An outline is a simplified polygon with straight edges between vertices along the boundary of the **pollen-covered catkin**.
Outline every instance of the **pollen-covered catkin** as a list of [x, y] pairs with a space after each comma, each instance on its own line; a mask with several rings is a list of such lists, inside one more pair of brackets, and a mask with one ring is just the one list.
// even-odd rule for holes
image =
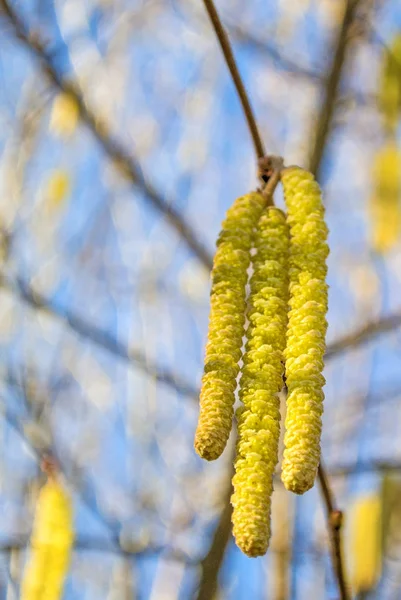
[[240, 359], [245, 318], [247, 271], [250, 261], [250, 252], [254, 231], [265, 203], [264, 195], [254, 192], [239, 198], [228, 211], [217, 241], [217, 247], [212, 272], [211, 304], [208, 335], [200, 400], [200, 413], [195, 439], [195, 449], [202, 458], [209, 460], [217, 459], [225, 448], [232, 426], [234, 395], [239, 368], [238, 363]]
[[240, 381], [240, 398], [243, 404], [237, 411], [238, 427], [237, 455], [235, 463], [236, 472], [233, 479], [234, 493], [232, 497], [233, 513], [233, 532], [238, 546], [247, 555], [253, 557], [265, 554], [270, 540], [270, 525], [271, 497], [273, 489], [273, 475], [278, 459], [278, 449], [280, 430], [280, 415], [278, 393], [283, 385], [283, 351], [285, 347], [288, 305], [288, 229], [284, 214], [278, 208], [269, 208], [261, 217], [255, 239], [256, 255], [252, 258], [253, 272], [250, 283], [250, 296], [247, 316], [249, 321], [246, 349], [243, 359], [242, 377]]
[[324, 367], [325, 337], [327, 326], [326, 316], [328, 303], [328, 288], [325, 280], [327, 272], [326, 260], [329, 251], [326, 240], [328, 232], [324, 219], [324, 210], [319, 187], [312, 174], [298, 167], [290, 167], [282, 172], [282, 179], [290, 229], [289, 272], [290, 282], [289, 319], [285, 354], [286, 364], [286, 383], [288, 388], [284, 459], [282, 469], [282, 480], [287, 489], [301, 495], [313, 486], [320, 459], [320, 442], [324, 394], [323, 387], [325, 380], [322, 373]]
[[62, 597], [64, 582], [68, 570], [73, 540], [73, 520], [71, 500], [65, 489], [58, 481], [51, 479], [42, 488], [39, 495], [31, 540], [30, 554], [24, 575], [21, 593], [21, 600], [58, 600]]

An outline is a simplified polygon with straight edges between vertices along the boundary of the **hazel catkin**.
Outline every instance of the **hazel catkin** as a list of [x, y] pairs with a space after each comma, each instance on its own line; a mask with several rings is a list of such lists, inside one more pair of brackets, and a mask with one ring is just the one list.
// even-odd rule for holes
[[301, 495], [313, 486], [320, 459], [320, 442], [324, 394], [323, 387], [325, 380], [322, 374], [324, 365], [325, 337], [327, 326], [326, 315], [328, 303], [328, 289], [325, 279], [327, 271], [326, 260], [329, 251], [326, 241], [328, 232], [324, 219], [324, 210], [319, 187], [312, 174], [298, 167], [289, 167], [282, 172], [282, 180], [288, 213], [288, 223], [290, 227], [289, 272], [290, 283], [289, 318], [285, 355], [286, 363], [286, 383], [288, 388], [284, 459], [282, 469], [282, 480], [287, 489]]
[[211, 304], [208, 334], [200, 399], [200, 412], [195, 438], [195, 449], [202, 458], [209, 460], [217, 459], [225, 448], [232, 426], [234, 395], [239, 368], [238, 363], [240, 359], [245, 318], [245, 295], [248, 276], [247, 271], [250, 261], [250, 252], [254, 231], [265, 203], [264, 195], [254, 192], [239, 198], [228, 211], [217, 241], [217, 247], [212, 270]]
[[401, 230], [401, 153], [395, 140], [389, 140], [377, 153], [373, 160], [372, 171], [372, 193], [369, 205], [371, 218], [372, 244], [374, 251], [383, 254], [390, 250], [399, 242]]
[[31, 539], [30, 554], [24, 575], [21, 592], [21, 600], [58, 600], [62, 598], [64, 582], [68, 570], [73, 540], [73, 520], [71, 500], [63, 486], [56, 479], [49, 479], [39, 493]]
[[270, 530], [271, 497], [273, 489], [273, 475], [278, 459], [278, 449], [280, 430], [280, 403], [277, 395], [283, 385], [283, 352], [286, 340], [288, 281], [288, 229], [284, 214], [278, 208], [270, 208], [261, 216], [255, 239], [256, 255], [252, 258], [253, 272], [250, 282], [250, 290], [246, 352], [243, 358], [242, 377], [240, 381], [240, 398], [243, 404], [237, 411], [238, 429], [237, 454], [235, 465], [236, 472], [233, 479], [234, 493], [232, 497], [233, 511], [233, 532], [238, 546], [247, 555], [253, 557], [265, 554], [269, 544]]

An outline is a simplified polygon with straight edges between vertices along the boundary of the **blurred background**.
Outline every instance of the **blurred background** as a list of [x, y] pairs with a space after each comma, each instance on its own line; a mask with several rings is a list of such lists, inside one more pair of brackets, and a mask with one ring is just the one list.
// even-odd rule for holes
[[[318, 486], [300, 498], [285, 492], [278, 477], [274, 491], [271, 547], [264, 558], [248, 559], [234, 546], [228, 505], [234, 438], [219, 461], [205, 464], [192, 450], [209, 306], [209, 266], [220, 224], [233, 200], [258, 186], [253, 146], [232, 84], [201, 0], [0, 0], [0, 599], [18, 599], [37, 496], [44, 479], [38, 465], [44, 452], [55, 455], [74, 503], [76, 539], [64, 599], [239, 599], [297, 600], [339, 598], [331, 564], [325, 513]], [[401, 3], [390, 0], [219, 0], [218, 5], [248, 90], [268, 153], [283, 155], [286, 163], [311, 168], [322, 185], [330, 234], [329, 282], [330, 298], [323, 446], [324, 462], [338, 506], [345, 511], [344, 544], [346, 571], [355, 598], [401, 599], [401, 174]], [[277, 205], [283, 206], [281, 189], [276, 190]]]

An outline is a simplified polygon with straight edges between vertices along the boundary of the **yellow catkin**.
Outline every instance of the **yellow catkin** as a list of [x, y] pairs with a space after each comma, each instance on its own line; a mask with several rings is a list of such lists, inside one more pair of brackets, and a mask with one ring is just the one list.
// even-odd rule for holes
[[401, 153], [395, 141], [389, 140], [381, 150], [376, 154], [373, 165], [373, 178], [372, 182], [373, 192], [371, 197], [370, 206], [372, 237], [372, 245], [375, 251], [379, 253], [384, 253], [392, 249], [400, 240], [401, 228]]
[[50, 210], [55, 210], [61, 207], [70, 191], [70, 178], [68, 172], [62, 169], [55, 169], [50, 175], [46, 184], [45, 197], [45, 206]]
[[286, 381], [288, 389], [284, 459], [282, 469], [282, 480], [287, 489], [301, 495], [313, 486], [320, 458], [320, 441], [324, 394], [322, 389], [325, 382], [322, 372], [324, 367], [325, 337], [327, 326], [326, 317], [328, 301], [327, 286], [325, 279], [327, 272], [326, 259], [328, 254], [327, 233], [320, 190], [312, 174], [298, 167], [291, 167], [283, 171], [282, 179], [290, 229], [289, 274], [290, 282], [289, 319], [285, 354], [286, 364]]
[[348, 516], [349, 528], [349, 546], [350, 550], [349, 561], [351, 569], [350, 579], [354, 593], [368, 592], [373, 589], [379, 578], [381, 570], [381, 500], [379, 494], [371, 494], [359, 497], [353, 505]]
[[212, 272], [211, 305], [204, 368], [200, 398], [200, 411], [198, 425], [195, 437], [195, 449], [202, 458], [209, 460], [217, 459], [225, 448], [232, 426], [234, 395], [239, 368], [238, 363], [240, 359], [245, 318], [247, 271], [250, 261], [250, 252], [254, 231], [265, 203], [264, 195], [254, 192], [239, 198], [228, 211], [217, 241], [217, 247]]
[[49, 128], [55, 135], [66, 138], [72, 135], [75, 131], [77, 126], [79, 115], [79, 108], [74, 97], [66, 93], [60, 93], [55, 99], [53, 105], [51, 115]]
[[29, 559], [25, 571], [21, 591], [21, 600], [58, 600], [62, 598], [64, 582], [68, 571], [73, 540], [73, 517], [71, 501], [69, 496], [61, 484], [54, 480], [49, 480], [41, 490], [39, 495], [31, 539]]
[[378, 103], [381, 109], [385, 128], [390, 132], [395, 133], [397, 128], [401, 113], [401, 33], [398, 33], [393, 39], [388, 49], [385, 50], [381, 67], [380, 78], [378, 89]]
[[256, 254], [252, 260], [254, 273], [251, 278], [246, 351], [243, 360], [242, 377], [240, 383], [240, 398], [243, 404], [237, 411], [238, 427], [237, 455], [235, 463], [236, 474], [233, 479], [234, 493], [232, 497], [233, 513], [233, 531], [238, 547], [250, 557], [262, 556], [267, 550], [270, 538], [271, 497], [273, 489], [273, 475], [278, 459], [278, 449], [280, 430], [280, 402], [277, 395], [283, 385], [283, 351], [285, 347], [288, 305], [288, 229], [284, 214], [278, 208], [269, 208], [261, 217], [255, 239]]

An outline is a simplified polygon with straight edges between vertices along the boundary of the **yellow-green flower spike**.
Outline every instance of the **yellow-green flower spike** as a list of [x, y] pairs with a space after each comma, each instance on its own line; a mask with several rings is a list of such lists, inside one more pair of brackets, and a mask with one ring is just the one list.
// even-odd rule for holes
[[60, 600], [63, 595], [64, 582], [68, 571], [74, 534], [73, 529], [73, 521], [72, 506], [70, 498], [63, 486], [57, 481], [51, 479], [44, 485], [39, 494], [31, 540], [30, 556], [25, 571], [21, 591], [21, 600]]
[[378, 104], [381, 111], [384, 124], [388, 132], [395, 134], [401, 115], [401, 33], [397, 33], [384, 52], [380, 71], [380, 79], [378, 87]]
[[369, 205], [371, 221], [372, 237], [372, 246], [375, 251], [383, 254], [391, 250], [400, 241], [401, 227], [401, 152], [396, 141], [390, 139], [379, 150], [373, 160], [372, 169], [372, 194]]
[[235, 463], [236, 474], [233, 479], [234, 493], [231, 500], [233, 507], [233, 531], [238, 547], [250, 557], [262, 556], [267, 550], [270, 538], [270, 518], [274, 471], [278, 460], [278, 449], [280, 430], [280, 415], [278, 393], [283, 385], [283, 351], [285, 347], [288, 305], [288, 254], [289, 234], [284, 214], [278, 208], [269, 208], [261, 217], [255, 239], [256, 254], [253, 258], [253, 273], [250, 283], [250, 296], [247, 316], [249, 321], [246, 350], [243, 360], [242, 377], [240, 381], [240, 398], [243, 404], [237, 411], [238, 427], [237, 455]]
[[217, 459], [225, 448], [232, 426], [234, 395], [239, 368], [238, 363], [240, 359], [245, 318], [247, 272], [250, 261], [250, 252], [254, 231], [265, 203], [265, 199], [262, 194], [255, 192], [239, 198], [228, 211], [217, 241], [217, 247], [212, 272], [211, 305], [204, 369], [200, 399], [200, 413], [195, 439], [195, 449], [202, 458], [209, 460]]
[[313, 486], [320, 459], [321, 418], [323, 410], [324, 393], [322, 388], [325, 382], [322, 372], [324, 367], [325, 337], [327, 326], [326, 316], [328, 303], [328, 287], [325, 280], [327, 272], [326, 259], [329, 252], [326, 241], [328, 232], [324, 219], [324, 211], [320, 189], [312, 174], [298, 167], [291, 167], [283, 171], [282, 179], [290, 229], [289, 272], [290, 282], [289, 319], [285, 354], [286, 362], [286, 382], [288, 389], [284, 459], [282, 469], [282, 481], [287, 489], [301, 495]]

